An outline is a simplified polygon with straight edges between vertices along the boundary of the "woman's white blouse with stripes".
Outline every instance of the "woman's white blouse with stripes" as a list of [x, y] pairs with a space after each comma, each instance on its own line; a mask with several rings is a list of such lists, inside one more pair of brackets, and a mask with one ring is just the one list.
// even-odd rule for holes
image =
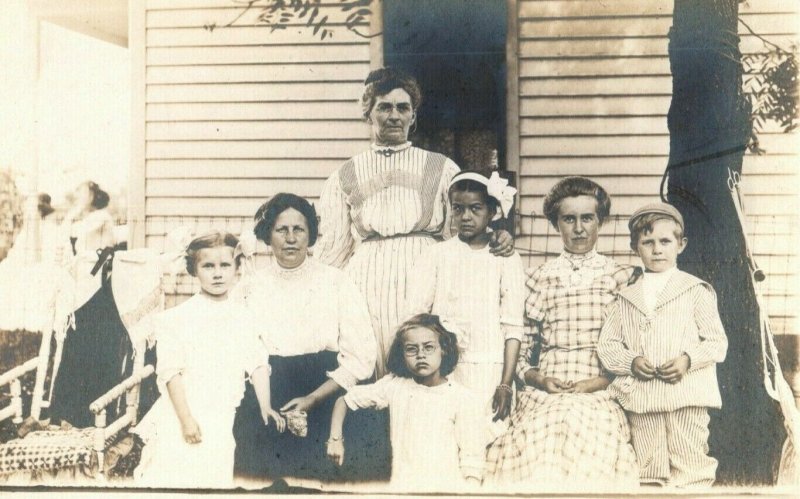
[[366, 299], [378, 345], [379, 358], [376, 368], [379, 376], [384, 374], [386, 354], [393, 338], [406, 297], [408, 274], [423, 249], [450, 235], [448, 192], [449, 181], [459, 170], [455, 163], [442, 155], [407, 145], [381, 149], [376, 146], [350, 159], [326, 180], [320, 202], [320, 238], [315, 246], [315, 254], [320, 261], [346, 270]]

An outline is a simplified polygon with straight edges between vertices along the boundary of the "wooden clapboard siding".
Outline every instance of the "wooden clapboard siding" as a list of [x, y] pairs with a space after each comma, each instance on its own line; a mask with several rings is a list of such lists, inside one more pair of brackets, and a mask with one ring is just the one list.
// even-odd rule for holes
[[[132, 17], [131, 45], [135, 67], [134, 111], [145, 122], [137, 133], [132, 196], [145, 202], [140, 214], [147, 219], [136, 241], [160, 248], [169, 229], [184, 223], [202, 231], [215, 226], [237, 233], [248, 229], [253, 212], [266, 197], [280, 191], [294, 191], [316, 202], [324, 180], [342, 161], [366, 147], [370, 128], [360, 120], [359, 96], [364, 75], [380, 62], [381, 38], [370, 41], [340, 27], [323, 43], [299, 23], [278, 31], [259, 23], [260, 9], [245, 10], [232, 0], [146, 0], [135, 5]], [[518, 102], [518, 120], [514, 117], [509, 158], [520, 158], [510, 168], [519, 172], [520, 250], [532, 266], [560, 251], [560, 238], [540, 216], [543, 195], [563, 175], [587, 175], [600, 181], [613, 196], [613, 221], [605, 226], [597, 247], [623, 261], [637, 261], [628, 247], [625, 217], [640, 205], [656, 199], [670, 148], [666, 117], [671, 98], [671, 76], [667, 52], [673, 0], [521, 0], [510, 1], [514, 43], [509, 43], [510, 102]], [[771, 125], [759, 136], [766, 155], [746, 155], [742, 185], [753, 252], [769, 276], [763, 286], [770, 311], [779, 332], [794, 332], [798, 254], [791, 243], [798, 235], [797, 139]], [[741, 4], [742, 19], [758, 33], [785, 47], [798, 39], [797, 2], [782, 0], [760, 0]], [[741, 27], [741, 52], [762, 52], [763, 42]], [[183, 275], [175, 284], [179, 293], [195, 292], [197, 284]], [[337, 11], [338, 1], [327, 0], [320, 10], [331, 15]]]
[[229, 64], [178, 66], [152, 66], [147, 69], [148, 81], [152, 84], [174, 84], [241, 83], [309, 82], [326, 82], [330, 81], [357, 82], [363, 81], [364, 76], [369, 70], [369, 66], [366, 62], [301, 64], [274, 64], [262, 62], [253, 64]]
[[[559, 238], [541, 217], [543, 196], [563, 175], [587, 175], [599, 181], [613, 196], [612, 212], [620, 217], [605, 227], [597, 247], [624, 261], [637, 261], [628, 247], [625, 219], [638, 206], [658, 199], [661, 177], [668, 161], [669, 139], [666, 118], [671, 98], [672, 83], [667, 50], [667, 34], [672, 22], [672, 0], [618, 0], [611, 2], [572, 0], [524, 0], [517, 2], [519, 53], [519, 128], [521, 236], [517, 242], [531, 266], [539, 264], [561, 249]], [[760, 146], [768, 152], [761, 156], [746, 154], [742, 186], [752, 248], [760, 266], [769, 274], [764, 289], [772, 316], [781, 318], [779, 332], [796, 332], [792, 326], [798, 303], [796, 291], [798, 255], [794, 243], [798, 236], [798, 142], [796, 134], [783, 134], [772, 124], [760, 136]], [[798, 40], [798, 5], [780, 0], [768, 0], [740, 4], [742, 19], [758, 33], [781, 45], [788, 46]], [[745, 54], [765, 51], [763, 42], [740, 26], [740, 49]]]
[[149, 160], [147, 166], [147, 176], [149, 180], [165, 178], [187, 179], [194, 178], [200, 179], [253, 178], [257, 179], [268, 178], [327, 178], [327, 171], [332, 171], [342, 163], [337, 159], [223, 159], [211, 159], [200, 162], [190, 159], [167, 159], [165, 160]]
[[245, 9], [243, 4], [228, 0], [148, 0], [136, 6], [137, 18], [143, 25], [141, 33], [132, 40], [141, 55], [136, 62], [143, 108], [142, 145], [140, 149], [145, 222], [136, 240], [157, 248], [164, 244], [164, 234], [177, 225], [189, 225], [199, 231], [217, 227], [239, 233], [266, 197], [285, 190], [316, 200], [325, 178], [347, 158], [368, 146], [369, 128], [360, 118], [361, 110], [358, 102], [370, 65], [369, 40], [341, 27], [345, 16], [335, 0], [321, 6], [321, 15], [331, 15], [332, 37], [322, 41], [304, 26], [296, 25], [276, 30], [259, 22], [260, 8]]

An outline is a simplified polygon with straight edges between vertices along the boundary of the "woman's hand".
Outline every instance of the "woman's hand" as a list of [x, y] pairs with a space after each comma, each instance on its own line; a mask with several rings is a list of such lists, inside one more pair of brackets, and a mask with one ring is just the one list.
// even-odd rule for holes
[[196, 421], [190, 416], [186, 421], [181, 423], [182, 431], [185, 442], [192, 444], [202, 443], [202, 437], [200, 428]]
[[327, 441], [326, 450], [326, 454], [328, 459], [338, 466], [342, 466], [344, 458], [344, 452], [345, 452], [343, 440], [344, 439], [340, 438], [336, 440], [331, 439]]
[[539, 388], [544, 391], [551, 394], [562, 393], [572, 393], [575, 391], [573, 382], [569, 381], [563, 381], [554, 377], [544, 377]]
[[496, 256], [508, 257], [514, 254], [514, 239], [508, 231], [503, 230], [499, 230], [492, 233], [489, 245], [490, 247], [490, 253]]
[[590, 378], [573, 383], [573, 393], [592, 393], [603, 390], [610, 384], [610, 380], [602, 375], [598, 377]]
[[274, 420], [277, 430], [282, 433], [286, 427], [286, 421], [284, 417], [279, 413], [271, 408], [269, 408], [262, 412], [262, 416], [265, 426], [269, 426], [269, 421], [270, 419]]
[[526, 372], [524, 376], [526, 384], [535, 388], [552, 394], [555, 393], [569, 393], [573, 392], [573, 383], [569, 381], [563, 381], [554, 377], [544, 377], [537, 369], [531, 369]]
[[317, 402], [315, 398], [311, 395], [306, 395], [306, 396], [294, 398], [280, 408], [280, 412], [283, 413], [294, 410], [299, 411], [310, 412], [316, 406]]
[[511, 408], [512, 397], [512, 393], [508, 390], [498, 387], [495, 392], [492, 403], [492, 409], [495, 414], [492, 421], [504, 420], [509, 416]]

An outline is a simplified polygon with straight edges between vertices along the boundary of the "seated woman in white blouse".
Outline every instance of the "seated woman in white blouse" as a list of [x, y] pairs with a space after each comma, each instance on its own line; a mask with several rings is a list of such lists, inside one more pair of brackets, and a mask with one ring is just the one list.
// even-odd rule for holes
[[273, 254], [268, 265], [243, 278], [235, 293], [253, 312], [269, 353], [271, 395], [274, 406], [287, 416], [294, 416], [299, 411], [307, 413], [308, 435], [302, 438], [289, 431], [279, 433], [274, 425], [263, 426], [251, 387], [240, 408], [234, 428], [236, 439], [236, 468], [239, 475], [257, 478], [293, 477], [323, 479], [336, 478], [335, 469], [325, 458], [325, 443], [335, 394], [371, 376], [375, 367], [377, 349], [365, 300], [344, 272], [309, 257], [307, 249], [315, 243], [318, 234], [316, 211], [306, 200], [293, 194], [279, 193], [256, 211], [254, 234], [271, 248]]

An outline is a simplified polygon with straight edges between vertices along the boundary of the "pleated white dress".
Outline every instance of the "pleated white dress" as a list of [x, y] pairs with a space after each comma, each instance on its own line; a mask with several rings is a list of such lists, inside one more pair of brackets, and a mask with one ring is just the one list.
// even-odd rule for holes
[[377, 374], [385, 374], [386, 355], [394, 335], [407, 294], [407, 281], [410, 270], [424, 249], [450, 234], [447, 190], [449, 182], [459, 170], [458, 166], [443, 155], [414, 147], [409, 143], [395, 147], [379, 147], [374, 145], [368, 150], [350, 159], [326, 180], [320, 202], [321, 236], [315, 247], [315, 255], [320, 261], [346, 270], [366, 298], [378, 346]]

